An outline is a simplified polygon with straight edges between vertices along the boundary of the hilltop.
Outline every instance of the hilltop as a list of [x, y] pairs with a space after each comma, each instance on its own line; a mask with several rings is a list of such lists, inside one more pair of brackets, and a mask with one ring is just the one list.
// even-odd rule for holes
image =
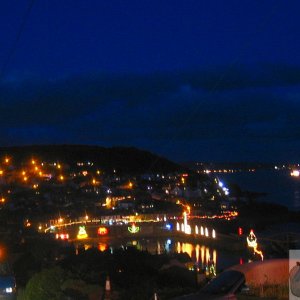
[[109, 148], [97, 146], [79, 145], [32, 145], [28, 146], [0, 147], [0, 155], [12, 157], [15, 161], [20, 162], [34, 158], [49, 162], [58, 161], [66, 163], [73, 167], [78, 162], [92, 162], [106, 171], [110, 172], [115, 169], [119, 172], [126, 173], [144, 173], [163, 172], [163, 173], [184, 171], [185, 168], [165, 158], [149, 152], [132, 147], [113, 147]]

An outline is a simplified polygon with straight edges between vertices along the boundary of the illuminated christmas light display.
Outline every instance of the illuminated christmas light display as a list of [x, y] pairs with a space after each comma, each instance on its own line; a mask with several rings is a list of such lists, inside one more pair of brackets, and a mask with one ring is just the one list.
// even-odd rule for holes
[[239, 227], [238, 230], [238, 234], [239, 236], [243, 235], [243, 231], [242, 227]]
[[86, 231], [85, 226], [79, 226], [79, 231], [77, 235], [77, 239], [84, 239], [88, 237], [88, 235]]
[[257, 247], [257, 239], [253, 231], [254, 230], [250, 230], [250, 232], [248, 236], [247, 237], [247, 241], [248, 247], [255, 248]]
[[208, 263], [207, 267], [206, 265], [206, 275], [208, 278], [212, 278], [216, 277], [216, 268], [213, 260], [211, 260]]
[[183, 215], [183, 227], [182, 231], [187, 234], [191, 234], [191, 227], [188, 223], [187, 221], [187, 217], [188, 213], [186, 212], [184, 212]]
[[201, 226], [200, 231], [201, 235], [204, 235], [204, 231], [203, 226]]
[[101, 236], [109, 234], [108, 233], [108, 229], [105, 227], [99, 227], [97, 231], [97, 234]]
[[128, 231], [133, 234], [138, 233], [140, 231], [140, 227], [135, 225], [135, 223], [133, 223], [131, 227], [130, 225], [128, 228]]
[[171, 230], [172, 229], [172, 225], [170, 224], [166, 224], [165, 227], [167, 230]]
[[214, 228], [212, 231], [212, 238], [216, 238], [216, 233]]
[[298, 177], [300, 176], [300, 171], [298, 170], [293, 170], [290, 174], [291, 176]]
[[209, 233], [207, 228], [205, 228], [205, 236], [208, 237], [209, 237]]
[[67, 240], [69, 239], [69, 234], [65, 233], [59, 233], [61, 234], [56, 234], [56, 239]]
[[257, 249], [258, 245], [257, 243], [257, 239], [255, 235], [253, 230], [251, 228], [249, 235], [247, 237], [247, 241], [248, 247], [253, 248], [254, 254], [256, 254], [260, 255], [262, 260], [263, 260], [264, 256], [263, 257], [263, 253], [262, 251]]

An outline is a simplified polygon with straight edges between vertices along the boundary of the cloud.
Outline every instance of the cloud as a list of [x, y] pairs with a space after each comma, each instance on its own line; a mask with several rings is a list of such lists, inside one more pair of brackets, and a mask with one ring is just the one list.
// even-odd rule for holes
[[300, 139], [300, 127], [297, 122], [300, 111], [300, 68], [280, 65], [267, 65], [248, 68], [216, 68], [209, 70], [151, 74], [147, 75], [130, 74], [77, 76], [53, 81], [37, 80], [13, 81], [2, 83], [0, 90], [0, 124], [3, 132], [1, 144], [44, 143], [82, 143], [108, 145], [124, 144], [137, 146], [144, 145], [169, 145], [181, 142], [190, 146], [201, 141], [238, 141], [246, 138], [248, 142], [263, 139], [273, 140]]

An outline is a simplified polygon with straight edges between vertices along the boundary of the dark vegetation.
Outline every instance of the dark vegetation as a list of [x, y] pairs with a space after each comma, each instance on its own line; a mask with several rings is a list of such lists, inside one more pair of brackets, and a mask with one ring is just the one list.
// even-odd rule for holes
[[162, 299], [169, 299], [174, 295], [194, 291], [196, 287], [196, 274], [183, 267], [174, 266], [169, 262], [175, 260], [182, 265], [190, 260], [187, 254], [153, 255], [145, 251], [140, 251], [133, 247], [129, 247], [117, 249], [112, 252], [109, 250], [102, 252], [95, 248], [87, 250], [80, 249], [75, 252], [75, 248], [71, 244], [65, 245], [49, 239], [36, 238], [23, 244], [23, 254], [15, 261], [14, 268], [18, 284], [24, 290], [23, 295], [24, 299], [39, 300], [89, 299], [93, 293], [101, 296], [104, 292], [105, 281], [109, 275], [113, 292], [116, 298], [121, 300], [140, 299], [150, 299], [156, 291]]
[[4, 156], [6, 155], [13, 156], [15, 160], [20, 162], [32, 159], [35, 156], [44, 161], [51, 162], [62, 161], [72, 166], [78, 162], [84, 162], [91, 161], [99, 167], [108, 172], [112, 172], [113, 169], [117, 169], [118, 173], [125, 173], [129, 174], [136, 173], [159, 172], [167, 173], [170, 172], [183, 171], [187, 169], [179, 165], [164, 158], [151, 153], [147, 151], [140, 150], [133, 147], [116, 147], [108, 148], [96, 146], [76, 145], [38, 145], [34, 146], [6, 147], [0, 148], [0, 155]]

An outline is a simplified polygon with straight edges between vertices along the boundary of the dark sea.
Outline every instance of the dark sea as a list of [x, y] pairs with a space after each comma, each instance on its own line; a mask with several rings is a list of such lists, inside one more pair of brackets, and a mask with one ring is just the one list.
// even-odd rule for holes
[[268, 195], [259, 198], [259, 200], [264, 201], [271, 202], [279, 204], [286, 206], [291, 210], [300, 210], [300, 177], [294, 177], [290, 176], [290, 170], [259, 170], [255, 172], [246, 172], [226, 173], [218, 174], [217, 176], [225, 185], [230, 183], [234, 183], [238, 184], [243, 191], [262, 192]]

